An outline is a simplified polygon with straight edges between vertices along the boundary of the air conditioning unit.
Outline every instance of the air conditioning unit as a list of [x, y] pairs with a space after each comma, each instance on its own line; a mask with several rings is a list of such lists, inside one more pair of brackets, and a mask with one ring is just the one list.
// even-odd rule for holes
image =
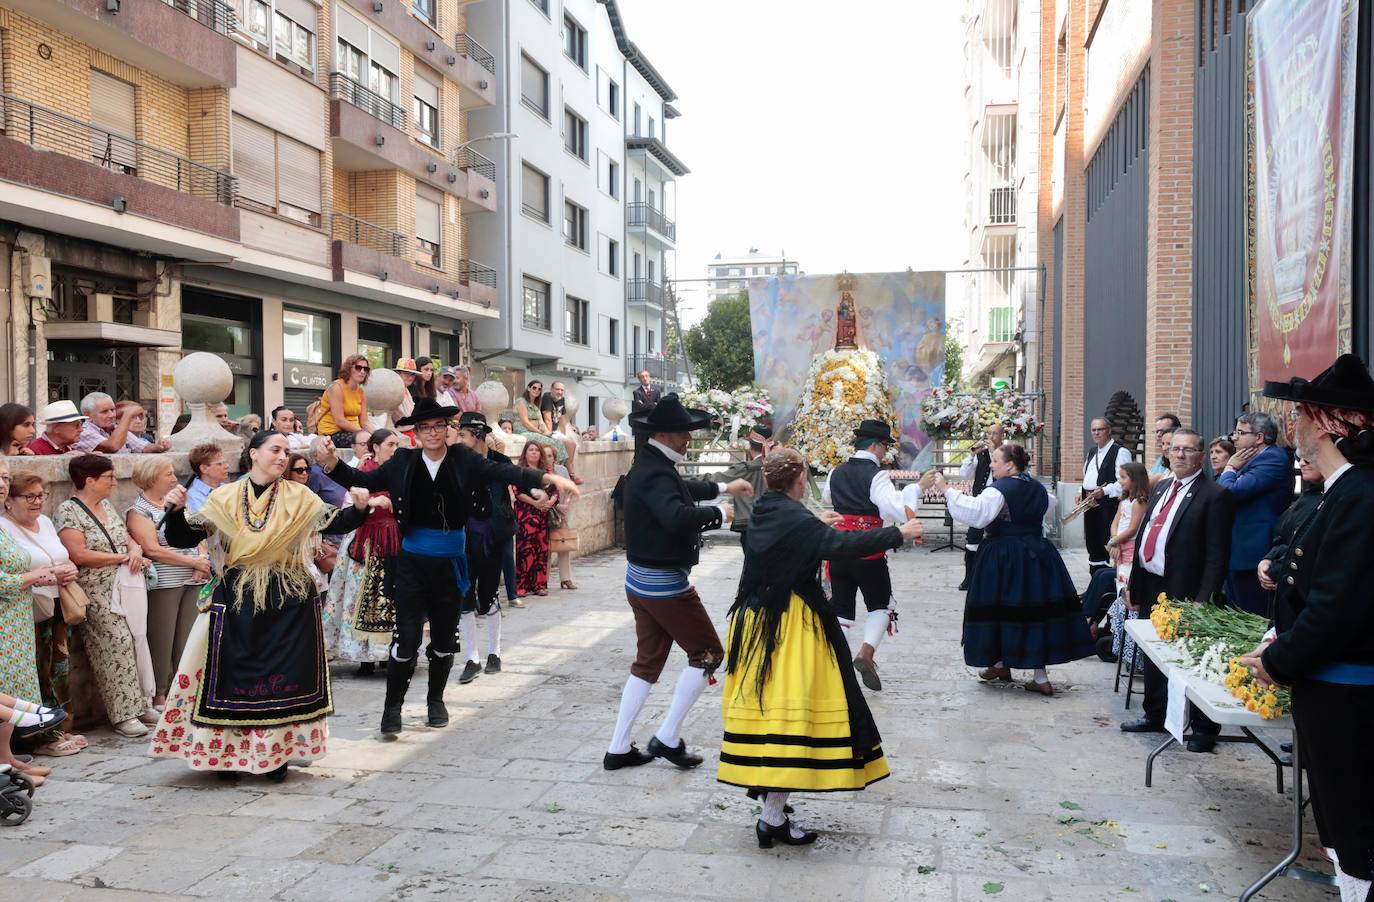
[[44, 256], [28, 254], [23, 256], [23, 276], [28, 296], [37, 299], [51, 300], [53, 296], [51, 270], [51, 259]]

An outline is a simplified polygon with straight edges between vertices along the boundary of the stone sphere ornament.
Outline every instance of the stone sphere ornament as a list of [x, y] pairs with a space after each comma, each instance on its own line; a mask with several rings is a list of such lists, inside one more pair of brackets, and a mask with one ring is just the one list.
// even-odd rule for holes
[[[406, 387], [399, 374], [390, 369], [374, 369], [363, 387], [369, 411], [373, 415], [370, 419], [375, 428], [394, 428], [391, 413], [400, 406], [407, 391]], [[382, 423], [377, 426], [378, 419]]]
[[565, 389], [564, 400], [565, 408], [565, 412], [571, 422], [580, 408], [580, 402], [577, 396], [571, 392]]
[[505, 385], [498, 381], [489, 378], [476, 387], [475, 392], [478, 396], [480, 408], [491, 425], [495, 426], [501, 414], [509, 408], [510, 400], [510, 394]]
[[188, 452], [198, 445], [213, 442], [235, 454], [242, 443], [242, 438], [220, 426], [213, 414], [214, 408], [233, 392], [233, 374], [226, 362], [219, 356], [208, 352], [193, 352], [183, 357], [173, 368], [173, 385], [177, 394], [187, 405], [191, 419], [185, 428], [170, 437], [172, 450]]
[[[610, 433], [623, 438], [627, 433], [621, 428], [620, 423], [629, 412], [629, 404], [622, 398], [611, 398], [602, 403], [601, 411], [612, 425]], [[612, 437], [608, 434], [607, 438]]]

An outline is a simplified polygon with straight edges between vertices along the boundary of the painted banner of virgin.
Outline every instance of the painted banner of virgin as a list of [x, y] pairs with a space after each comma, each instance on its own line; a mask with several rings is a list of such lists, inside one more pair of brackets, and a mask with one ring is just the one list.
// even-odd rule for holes
[[1286, 381], [1293, 375], [1310, 377], [1326, 368], [1350, 344], [1352, 184], [1357, 15], [1357, 0], [1264, 0], [1248, 15], [1247, 77], [1248, 213], [1247, 236], [1250, 297], [1251, 387], [1257, 389], [1264, 380]]

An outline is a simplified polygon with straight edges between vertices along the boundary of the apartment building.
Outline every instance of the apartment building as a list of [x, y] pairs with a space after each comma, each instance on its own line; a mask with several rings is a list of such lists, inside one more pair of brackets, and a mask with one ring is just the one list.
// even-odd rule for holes
[[472, 133], [483, 146], [495, 160], [498, 214], [481, 220], [471, 234], [472, 253], [497, 265], [500, 319], [473, 323], [473, 358], [517, 395], [529, 380], [562, 381], [581, 403], [577, 424], [608, 428], [600, 407], [609, 398], [627, 398], [637, 370], [648, 367], [660, 383], [673, 384], [677, 366], [663, 357], [664, 278], [675, 242], [669, 195], [673, 180], [687, 170], [667, 149], [663, 123], [671, 112], [672, 91], [627, 37], [615, 0], [511, 0], [476, 4], [468, 9], [469, 30], [492, 50], [500, 77], [494, 106], [472, 113]]
[[969, 140], [969, 164], [965, 174], [965, 228], [968, 244], [963, 281], [964, 302], [961, 340], [967, 350], [964, 379], [969, 386], [983, 386], [1001, 378], [1024, 390], [1035, 390], [1039, 383], [1037, 204], [1039, 188], [1040, 0], [967, 0], [965, 18], [965, 101]]
[[497, 209], [491, 163], [464, 147], [469, 112], [495, 102], [495, 61], [468, 37], [461, 0], [330, 0], [3, 0], [0, 5], [4, 130], [0, 138], [0, 262], [9, 288], [8, 366], [0, 376], [3, 395], [36, 404], [97, 389], [143, 401], [167, 426], [179, 407], [166, 376], [184, 351], [209, 350], [228, 361], [236, 381], [228, 402], [232, 413], [262, 412], [283, 401], [300, 408], [317, 397], [348, 353], [365, 352], [378, 367], [424, 352], [451, 362], [466, 355], [468, 323], [497, 317], [496, 271], [468, 256], [469, 223]]
[[746, 254], [726, 256], [719, 252], [707, 266], [707, 302], [723, 297], [730, 297], [748, 289], [748, 279], [778, 275], [795, 275], [800, 272], [798, 262], [787, 258], [785, 253], [772, 254], [751, 246]]

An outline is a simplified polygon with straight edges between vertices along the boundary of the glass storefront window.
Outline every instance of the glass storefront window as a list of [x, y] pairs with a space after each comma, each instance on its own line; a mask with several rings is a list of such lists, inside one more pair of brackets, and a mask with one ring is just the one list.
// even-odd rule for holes
[[358, 353], [363, 354], [368, 360], [373, 369], [391, 368], [399, 356], [401, 341], [401, 330], [399, 325], [358, 320]]
[[184, 348], [238, 356], [249, 356], [253, 354], [252, 341], [253, 337], [251, 327], [222, 320], [202, 319], [184, 315], [182, 324], [183, 344]]
[[283, 313], [283, 350], [285, 359], [308, 363], [326, 365], [332, 362], [333, 336], [333, 317], [323, 314], [287, 309]]

